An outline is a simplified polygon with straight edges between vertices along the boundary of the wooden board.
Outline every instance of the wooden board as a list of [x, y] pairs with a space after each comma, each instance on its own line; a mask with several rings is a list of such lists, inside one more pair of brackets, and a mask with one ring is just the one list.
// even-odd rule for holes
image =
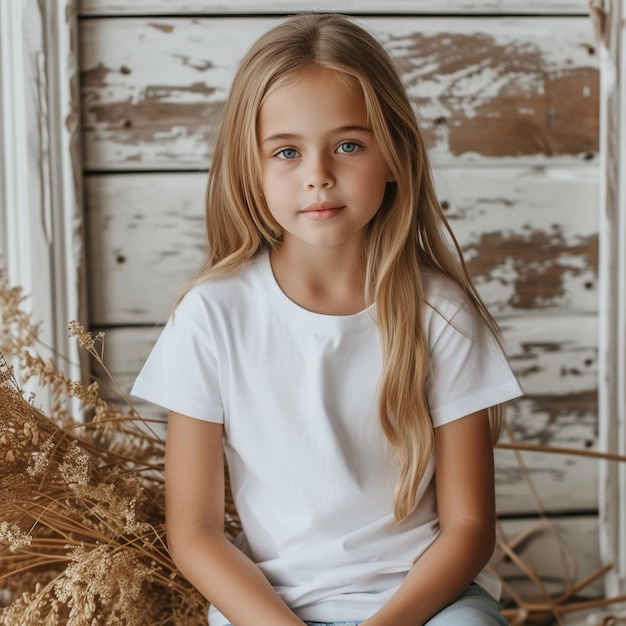
[[[437, 171], [437, 184], [450, 221], [463, 248], [471, 271], [483, 296], [494, 313], [507, 314], [529, 309], [556, 312], [589, 312], [597, 310], [597, 181], [593, 169], [580, 167], [570, 169], [456, 168]], [[205, 248], [203, 224], [205, 174], [179, 173], [91, 176], [85, 178], [85, 199], [87, 214], [91, 321], [95, 325], [150, 324], [166, 320], [178, 286], [201, 264]]]
[[79, 13], [84, 16], [107, 15], [131, 15], [188, 14], [199, 15], [214, 14], [277, 13], [299, 11], [326, 11], [350, 13], [370, 13], [443, 14], [452, 13], [541, 14], [545, 13], [564, 14], [586, 14], [589, 5], [583, 0], [448, 0], [444, 3], [430, 0], [356, 0], [316, 0], [309, 2], [298, 0], [135, 0], [131, 2], [120, 0], [79, 0]]
[[595, 168], [568, 168], [549, 167], [528, 169], [496, 168], [467, 169], [457, 168], [437, 170], [435, 174], [440, 200], [446, 209], [446, 215], [461, 245], [468, 268], [487, 304], [494, 313], [509, 313], [524, 309], [559, 311], [597, 311], [598, 225], [598, 182]]
[[[503, 163], [504, 158], [526, 163], [572, 163], [595, 159], [598, 146], [598, 64], [590, 21], [586, 17], [516, 18], [472, 18], [374, 17], [362, 21], [388, 48], [399, 64], [411, 98], [424, 124], [426, 138], [437, 164], [464, 163]], [[211, 144], [234, 69], [247, 47], [277, 19], [149, 17], [141, 18], [82, 20], [80, 29], [85, 167], [88, 171], [164, 169], [207, 169], [211, 155]]]
[[85, 178], [85, 202], [86, 208], [90, 282], [90, 318], [93, 325], [148, 324], [162, 322], [168, 318], [178, 288], [186, 277], [201, 264], [206, 246], [204, 235], [204, 197], [205, 175], [180, 173], [167, 175], [147, 174], [104, 176], [90, 176]]
[[[499, 320], [510, 362], [526, 394], [523, 398], [509, 404], [507, 414], [511, 437], [506, 428], [501, 440], [530, 444], [588, 450], [596, 449], [597, 442], [597, 385], [598, 365], [597, 342], [597, 318], [593, 315], [553, 315], [527, 314]], [[597, 461], [571, 456], [524, 452], [520, 454], [527, 471], [521, 467], [513, 450], [496, 450], [496, 486], [500, 512], [510, 514], [523, 512], [534, 506], [532, 492], [528, 483], [529, 476], [547, 510], [553, 512], [593, 510], [597, 507]]]

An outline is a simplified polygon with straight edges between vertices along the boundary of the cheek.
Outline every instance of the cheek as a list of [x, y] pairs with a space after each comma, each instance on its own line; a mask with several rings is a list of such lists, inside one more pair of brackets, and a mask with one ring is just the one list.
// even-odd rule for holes
[[269, 166], [263, 171], [261, 179], [265, 193], [271, 193], [278, 185], [285, 185], [287, 180], [285, 176], [281, 173], [280, 169], [274, 166]]
[[275, 179], [269, 170], [265, 169], [261, 173], [260, 177], [261, 189], [263, 195], [265, 199], [268, 204], [271, 202], [272, 192], [276, 187], [276, 183]]
[[381, 166], [377, 164], [372, 166], [366, 174], [365, 178], [366, 182], [364, 187], [367, 187], [370, 193], [379, 194], [384, 194], [387, 184], [393, 181], [393, 178], [386, 166], [381, 167]]
[[276, 219], [280, 216], [281, 209], [285, 202], [286, 193], [284, 191], [284, 182], [282, 187], [280, 177], [267, 175], [263, 177], [262, 190], [266, 209], [273, 218]]

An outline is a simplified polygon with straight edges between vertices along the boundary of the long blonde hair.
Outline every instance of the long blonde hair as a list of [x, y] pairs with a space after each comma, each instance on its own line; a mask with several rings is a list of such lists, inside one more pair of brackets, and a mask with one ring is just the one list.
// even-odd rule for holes
[[[475, 289], [468, 274], [460, 250], [437, 199], [423, 138], [398, 72], [382, 46], [369, 33], [341, 15], [304, 14], [290, 18], [267, 32], [251, 47], [237, 71], [225, 109], [209, 174], [206, 201], [207, 260], [185, 285], [181, 297], [194, 286], [210, 278], [226, 275], [240, 268], [263, 251], [280, 246], [282, 230], [270, 214], [262, 192], [256, 130], [259, 111], [269, 92], [310, 67], [323, 67], [355, 79], [362, 89], [373, 132], [395, 180], [388, 185], [381, 207], [368, 226], [365, 246], [366, 302], [376, 304], [376, 315], [383, 348], [383, 368], [380, 387], [379, 411], [382, 429], [397, 455], [400, 473], [394, 496], [395, 517], [401, 521], [414, 509], [416, 492], [434, 448], [434, 433], [423, 392], [429, 369], [428, 341], [423, 328], [425, 298], [420, 266], [428, 266], [451, 278], [463, 291], [476, 312], [499, 340], [498, 328]], [[500, 429], [501, 406], [489, 410], [494, 441]]]

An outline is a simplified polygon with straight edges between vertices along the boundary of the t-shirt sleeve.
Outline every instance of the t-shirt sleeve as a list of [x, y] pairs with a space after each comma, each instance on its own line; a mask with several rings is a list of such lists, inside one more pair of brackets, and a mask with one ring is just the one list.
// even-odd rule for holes
[[164, 328], [135, 382], [130, 394], [172, 411], [209, 422], [224, 423], [224, 414], [219, 383], [219, 370], [215, 347], [212, 338], [208, 312], [201, 296], [192, 290], [183, 300]]
[[431, 309], [428, 324], [430, 355], [430, 371], [426, 381], [426, 392], [429, 409], [434, 427], [440, 426], [465, 416], [523, 395], [521, 388], [509, 364], [498, 343], [483, 321], [464, 307], [457, 307], [448, 318], [436, 310]]

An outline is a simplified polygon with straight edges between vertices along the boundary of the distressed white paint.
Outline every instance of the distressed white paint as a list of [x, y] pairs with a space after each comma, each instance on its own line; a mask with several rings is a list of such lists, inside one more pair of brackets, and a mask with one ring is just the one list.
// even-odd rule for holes
[[[10, 283], [21, 286], [29, 297], [25, 304], [32, 311], [33, 321], [41, 321], [41, 350], [45, 355], [47, 346], [59, 369], [71, 376], [80, 377], [77, 348], [74, 341], [68, 339], [65, 329], [68, 318], [77, 318], [83, 304], [79, 280], [82, 264], [81, 176], [78, 145], [79, 136], [77, 90], [78, 61], [77, 57], [75, 8], [72, 1], [3, 0], [0, 4], [0, 70], [2, 129], [2, 188], [0, 195], [1, 248]], [[38, 390], [38, 401], [45, 406], [47, 401], [43, 390]]]
[[540, 14], [544, 13], [565, 14], [585, 14], [588, 6], [584, 0], [448, 0], [444, 3], [430, 0], [331, 0], [221, 0], [134, 0], [127, 2], [120, 0], [80, 0], [80, 11], [82, 15], [128, 15], [189, 14], [198, 15], [215, 14], [276, 13], [300, 11], [326, 11], [352, 13], [361, 13], [440, 14], [449, 13]]
[[[432, 156], [436, 164], [459, 162], [482, 163], [579, 163], [593, 155], [594, 147], [580, 147], [577, 154], [562, 154], [551, 144], [577, 132], [576, 128], [560, 130], [559, 119], [571, 107], [594, 101], [597, 64], [590, 19], [582, 18], [443, 18], [377, 17], [362, 21], [389, 49], [402, 68], [409, 92], [434, 141]], [[211, 155], [211, 139], [236, 66], [249, 44], [278, 20], [266, 18], [187, 19], [171, 17], [85, 20], [81, 27], [85, 141], [85, 166], [88, 170], [179, 169], [207, 168]], [[529, 141], [535, 149], [517, 156], [515, 141], [503, 147], [508, 158], [476, 152], [454, 145], [466, 124], [480, 118], [482, 126], [469, 132], [474, 137], [487, 127], [496, 129], [485, 135], [483, 146], [498, 140], [497, 124], [503, 124], [511, 134], [511, 118], [516, 118], [517, 142]], [[562, 93], [558, 105], [546, 98], [546, 86], [562, 79], [579, 81], [580, 94]], [[169, 113], [158, 113], [160, 108], [169, 107]]]
[[90, 176], [85, 179], [85, 198], [87, 225], [90, 241], [88, 249], [89, 258], [91, 323], [95, 325], [148, 324], [163, 322], [169, 315], [177, 290], [183, 282], [201, 263], [206, 246], [204, 236], [204, 200], [205, 174], [150, 174]]
[[[626, 454], [626, 170], [626, 0], [607, 0], [600, 4], [607, 13], [606, 28], [601, 34], [601, 125], [602, 171], [600, 225], [600, 370], [599, 405], [600, 443], [603, 450]], [[626, 594], [626, 462], [618, 465], [603, 463], [600, 468], [600, 543], [603, 560], [615, 563], [615, 568], [607, 578], [607, 595]]]
[[[566, 396], [577, 393], [595, 392], [597, 385], [598, 362], [597, 353], [597, 315], [555, 314], [525, 311], [523, 314], [499, 319], [512, 367], [523, 382], [525, 393], [535, 396]], [[549, 428], [553, 431], [545, 435], [547, 439], [559, 441], [561, 446], [567, 446], [568, 435], [555, 426], [545, 423], [540, 415], [523, 425], [523, 436], [534, 440]], [[586, 437], [593, 442], [595, 423], [588, 423], [585, 429]], [[573, 427], [584, 426], [580, 422]]]
[[[543, 168], [441, 168], [434, 171], [440, 200], [447, 206], [446, 216], [459, 241], [471, 272], [475, 264], [474, 277], [482, 296], [493, 313], [509, 313], [518, 309], [529, 308], [562, 312], [570, 311], [593, 312], [597, 311], [597, 293], [595, 265], [595, 240], [597, 236], [598, 187], [597, 172], [595, 166], [564, 168], [555, 166]], [[552, 292], [528, 302], [521, 301], [518, 292], [533, 272], [549, 277], [555, 284]], [[503, 251], [498, 262], [485, 273], [481, 269], [481, 258], [489, 254], [490, 241]]]
[[[592, 168], [579, 167], [574, 169], [454, 168], [436, 171], [441, 199], [449, 203], [448, 216], [472, 269], [474, 257], [487, 254], [484, 238], [494, 239], [497, 262], [484, 273], [475, 274], [478, 286], [491, 309], [498, 314], [510, 314], [523, 307], [555, 312], [594, 312], [598, 309], [594, 258], [597, 229], [597, 176]], [[142, 324], [160, 322], [166, 318], [178, 286], [201, 262], [205, 248], [203, 227], [205, 175], [180, 173], [92, 176], [86, 178], [86, 200], [90, 238], [89, 253], [92, 322], [97, 325]], [[517, 293], [522, 289], [533, 290], [532, 283], [525, 287], [533, 272], [545, 272], [554, 282], [553, 288], [543, 301], [520, 303]], [[533, 237], [541, 237], [541, 246], [533, 247]], [[476, 271], [482, 272], [478, 261]]]
[[[3, 167], [2, 184], [2, 248], [10, 283], [23, 286], [27, 294], [33, 294], [30, 305], [46, 315], [51, 302], [47, 281], [37, 285], [36, 267], [47, 264], [49, 241], [49, 210], [44, 191], [38, 183], [40, 164], [38, 152], [31, 154], [30, 143], [34, 143], [37, 147], [46, 142], [46, 138], [40, 136], [40, 124], [47, 112], [41, 108], [46, 94], [42, 82], [41, 49], [43, 26], [36, 2], [25, 3], [15, 0], [0, 4], [0, 60], [2, 69], [0, 73], [2, 105]], [[28, 38], [24, 37], [24, 10], [33, 14]]]

